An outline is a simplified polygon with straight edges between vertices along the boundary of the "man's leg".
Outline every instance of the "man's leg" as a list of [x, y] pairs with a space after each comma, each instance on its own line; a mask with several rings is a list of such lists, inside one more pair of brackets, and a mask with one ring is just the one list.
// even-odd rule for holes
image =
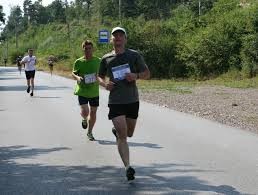
[[136, 126], [137, 119], [126, 118], [127, 130], [127, 135], [128, 137], [132, 137]]
[[117, 134], [117, 144], [119, 153], [122, 160], [126, 169], [126, 176], [129, 182], [135, 179], [135, 171], [130, 165], [129, 151], [129, 147], [127, 141], [127, 129], [128, 131], [126, 119], [124, 115], [121, 116], [119, 116], [112, 119], [114, 127], [115, 127]]
[[80, 105], [81, 111], [81, 113], [80, 113], [82, 117], [84, 120], [88, 120], [89, 110], [88, 104], [82, 104], [84, 105]]
[[112, 119], [113, 124], [117, 132], [117, 143], [118, 151], [123, 162], [125, 167], [129, 167], [130, 166], [129, 155], [129, 148], [127, 142], [127, 127], [126, 120], [124, 115], [122, 115], [117, 117], [116, 117]]
[[88, 133], [92, 133], [92, 130], [96, 121], [96, 117], [97, 107], [90, 106], [92, 107], [90, 107], [90, 111], [89, 124]]
[[27, 78], [26, 80], [27, 82], [27, 93], [31, 92], [30, 91], [30, 79]]
[[33, 76], [30, 80], [31, 84], [31, 96], [33, 96], [34, 86], [34, 79]]

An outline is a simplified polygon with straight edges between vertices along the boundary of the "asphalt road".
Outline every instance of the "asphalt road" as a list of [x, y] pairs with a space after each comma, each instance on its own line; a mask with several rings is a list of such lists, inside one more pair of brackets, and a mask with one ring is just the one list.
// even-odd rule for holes
[[85, 130], [81, 128], [81, 121], [77, 99], [73, 94], [73, 89], [75, 81], [41, 72], [36, 72], [34, 97], [30, 97], [26, 92], [26, 86], [24, 71], [21, 76], [16, 68], [0, 67], [0, 194], [34, 195], [45, 194], [113, 194], [161, 194], [165, 195], [172, 194], [186, 195], [199, 194], [258, 194], [258, 135], [245, 131], [226, 126], [210, 121], [143, 102], [141, 102], [140, 113], [136, 131], [134, 137], [129, 139], [132, 166], [136, 168], [136, 180], [130, 184], [126, 181], [123, 167], [116, 148], [115, 139], [111, 132], [112, 123], [107, 119], [108, 110], [107, 105], [108, 92], [101, 90], [100, 106], [97, 115], [97, 121], [94, 131], [96, 142], [87, 141]]

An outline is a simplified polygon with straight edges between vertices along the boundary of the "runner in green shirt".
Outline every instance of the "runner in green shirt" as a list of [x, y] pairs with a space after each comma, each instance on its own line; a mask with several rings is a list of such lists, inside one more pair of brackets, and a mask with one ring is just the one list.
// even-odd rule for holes
[[82, 128], [86, 130], [88, 126], [88, 131], [87, 135], [90, 142], [95, 140], [92, 133], [92, 130], [96, 121], [96, 115], [97, 109], [99, 105], [99, 84], [97, 79], [97, 75], [99, 68], [100, 58], [93, 56], [93, 43], [89, 40], [87, 40], [82, 43], [82, 49], [84, 53], [84, 56], [76, 60], [74, 63], [72, 75], [77, 82], [75, 89], [74, 94], [78, 96], [79, 104], [81, 108], [82, 124]]

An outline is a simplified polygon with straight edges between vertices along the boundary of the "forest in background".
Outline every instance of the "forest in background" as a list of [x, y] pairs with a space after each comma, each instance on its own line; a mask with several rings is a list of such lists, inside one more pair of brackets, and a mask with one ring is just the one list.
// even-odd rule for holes
[[6, 56], [9, 63], [15, 63], [17, 56], [25, 54], [28, 48], [33, 48], [40, 64], [47, 65], [48, 56], [53, 55], [60, 66], [67, 70], [71, 70], [74, 60], [82, 55], [81, 42], [85, 39], [92, 39], [95, 44], [95, 55], [101, 57], [112, 48], [110, 44], [98, 43], [98, 32], [102, 29], [110, 30], [115, 26], [121, 26], [126, 28], [128, 36], [128, 46], [141, 52], [152, 73], [152, 78], [188, 78], [205, 79], [217, 77], [231, 71], [237, 72], [240, 78], [253, 78], [258, 74], [258, 2], [254, 0], [130, 0], [76, 0], [71, 2], [56, 0], [47, 6], [43, 6], [41, 0], [36, 1], [24, 0], [23, 7], [16, 6], [12, 7], [10, 16], [5, 18], [0, 4], [0, 23], [5, 24], [0, 36], [0, 53], [1, 63]]

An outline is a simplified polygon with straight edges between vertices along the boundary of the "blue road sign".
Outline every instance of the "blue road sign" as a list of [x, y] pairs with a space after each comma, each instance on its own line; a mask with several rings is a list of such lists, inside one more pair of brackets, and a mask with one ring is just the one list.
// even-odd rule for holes
[[99, 43], [109, 43], [109, 31], [107, 30], [100, 30], [99, 33]]

